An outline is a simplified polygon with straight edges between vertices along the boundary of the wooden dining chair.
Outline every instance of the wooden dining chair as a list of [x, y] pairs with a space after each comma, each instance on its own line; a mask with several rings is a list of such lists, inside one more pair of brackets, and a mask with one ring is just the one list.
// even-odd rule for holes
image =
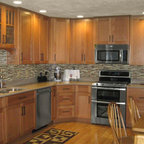
[[113, 103], [110, 103], [108, 106], [108, 117], [110, 125], [111, 126], [114, 138], [114, 144], [134, 144], [134, 141], [133, 137], [128, 137], [127, 134], [123, 118], [122, 114], [117, 104]]
[[133, 98], [131, 96], [128, 100], [128, 105], [130, 113], [131, 120], [132, 128], [134, 126], [137, 121], [140, 117], [140, 114], [137, 106]]

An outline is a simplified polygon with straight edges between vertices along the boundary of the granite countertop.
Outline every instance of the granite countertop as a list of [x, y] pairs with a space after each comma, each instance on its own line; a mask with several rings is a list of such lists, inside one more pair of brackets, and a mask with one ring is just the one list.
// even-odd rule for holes
[[[22, 93], [30, 91], [39, 89], [49, 87], [61, 85], [92, 85], [92, 82], [78, 82], [74, 81], [72, 82], [46, 82], [40, 83], [28, 84], [20, 86], [14, 86], [17, 88], [22, 88], [22, 90], [13, 92], [5, 93], [0, 93], [0, 97], [10, 96], [15, 94]], [[8, 88], [10, 88], [9, 86]]]

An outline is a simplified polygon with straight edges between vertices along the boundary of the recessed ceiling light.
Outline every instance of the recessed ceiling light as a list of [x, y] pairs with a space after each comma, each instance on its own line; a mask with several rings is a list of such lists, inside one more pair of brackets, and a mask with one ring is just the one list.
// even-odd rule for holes
[[46, 13], [47, 11], [48, 10], [43, 10], [45, 9], [38, 11], [41, 13]]
[[78, 15], [77, 18], [83, 18], [85, 16], [81, 15]]
[[14, 0], [16, 1], [13, 1], [13, 3], [18, 5], [23, 3], [21, 2], [23, 1], [18, 0]]

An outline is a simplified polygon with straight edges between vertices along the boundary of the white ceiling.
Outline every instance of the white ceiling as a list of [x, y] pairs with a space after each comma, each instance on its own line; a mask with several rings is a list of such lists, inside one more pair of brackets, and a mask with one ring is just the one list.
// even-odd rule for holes
[[[77, 15], [84, 15], [84, 17], [91, 17], [102, 16], [121, 15], [141, 15], [144, 10], [144, 0], [22, 0], [23, 2], [21, 6], [19, 6], [36, 12], [39, 12], [40, 9], [46, 9], [47, 11], [47, 13], [45, 15], [53, 17], [63, 17], [76, 18]], [[8, 4], [14, 6], [13, 1], [14, 0], [0, 0], [0, 2]]]

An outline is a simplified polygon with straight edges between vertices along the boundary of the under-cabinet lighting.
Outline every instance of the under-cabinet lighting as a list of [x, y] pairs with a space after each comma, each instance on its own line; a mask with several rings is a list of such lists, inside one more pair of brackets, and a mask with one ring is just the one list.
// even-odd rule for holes
[[141, 13], [144, 14], [144, 12]]
[[18, 5], [23, 3], [21, 2], [23, 1], [18, 0], [14, 0], [16, 1], [13, 1], [13, 3]]
[[41, 10], [38, 12], [42, 13], [46, 13], [48, 11], [46, 10]]
[[83, 18], [85, 16], [81, 15], [78, 15], [77, 18]]

